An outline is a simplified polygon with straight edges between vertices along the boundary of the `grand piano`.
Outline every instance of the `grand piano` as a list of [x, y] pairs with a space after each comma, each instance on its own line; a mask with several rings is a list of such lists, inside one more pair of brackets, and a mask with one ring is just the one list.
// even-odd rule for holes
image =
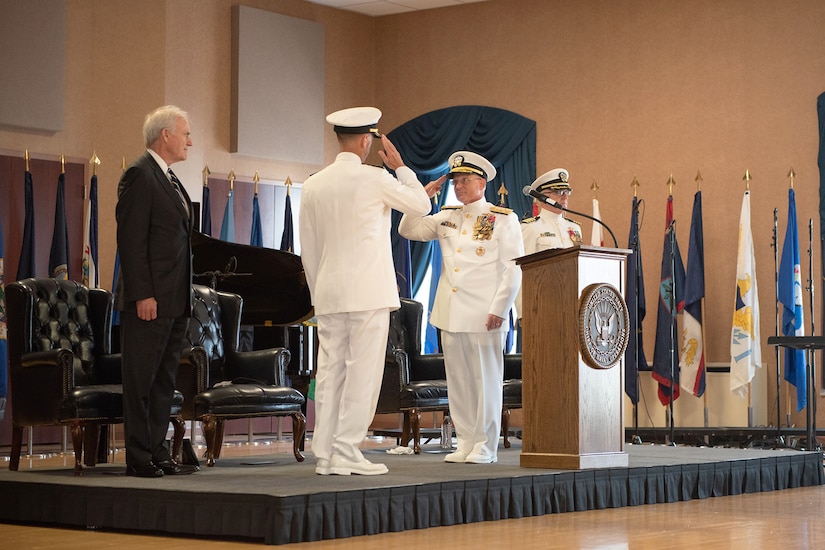
[[195, 231], [192, 234], [193, 278], [195, 283], [207, 285], [218, 290], [234, 293], [243, 297], [242, 323], [243, 327], [242, 342], [254, 349], [284, 347], [290, 350], [292, 357], [287, 369], [291, 385], [306, 395], [313, 372], [317, 349], [313, 329], [306, 322], [314, 314], [300, 256], [284, 251], [226, 242]]

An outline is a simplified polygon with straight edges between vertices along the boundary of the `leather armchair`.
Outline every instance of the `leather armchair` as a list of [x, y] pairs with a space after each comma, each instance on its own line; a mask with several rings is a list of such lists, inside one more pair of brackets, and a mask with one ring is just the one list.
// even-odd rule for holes
[[252, 351], [238, 351], [243, 300], [240, 295], [218, 291], [196, 283], [193, 287], [194, 304], [188, 337], [191, 348], [184, 351], [178, 375], [177, 387], [185, 396], [183, 412], [184, 419], [200, 421], [206, 441], [206, 458], [208, 466], [213, 466], [220, 455], [224, 432], [224, 421], [230, 419], [269, 416], [288, 416], [292, 418], [293, 430], [293, 454], [299, 462], [305, 460], [302, 452], [307, 422], [301, 408], [305, 403], [305, 395], [287, 385], [285, 370], [290, 360], [290, 352], [282, 347]]
[[403, 413], [403, 423], [400, 445], [407, 446], [412, 438], [414, 454], [420, 454], [420, 425], [422, 412], [441, 411], [448, 416], [449, 408], [443, 354], [421, 354], [421, 330], [423, 315], [423, 306], [418, 302], [407, 299], [401, 299], [401, 308], [391, 313], [387, 358], [376, 413]]
[[[11, 389], [12, 441], [9, 470], [18, 470], [22, 444], [23, 428], [31, 426], [70, 425], [75, 460], [74, 473], [79, 476], [83, 470], [83, 450], [86, 446], [86, 466], [94, 466], [98, 458], [97, 447], [101, 425], [123, 423], [123, 414], [120, 354], [111, 354], [111, 320], [113, 304], [112, 293], [103, 289], [89, 289], [74, 281], [29, 278], [6, 286], [9, 362]], [[179, 413], [183, 395], [177, 394], [170, 417], [175, 427], [173, 454], [179, 453], [185, 427]]]

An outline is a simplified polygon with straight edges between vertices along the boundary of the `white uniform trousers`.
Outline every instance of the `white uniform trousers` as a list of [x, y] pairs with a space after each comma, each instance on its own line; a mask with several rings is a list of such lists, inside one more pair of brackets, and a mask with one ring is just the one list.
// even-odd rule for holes
[[454, 333], [442, 331], [442, 343], [445, 362], [450, 412], [456, 430], [458, 451], [496, 457], [500, 432], [503, 395], [503, 352], [506, 336], [506, 332], [464, 333]]
[[319, 347], [315, 398], [316, 420], [312, 443], [312, 449], [317, 459], [331, 459], [334, 454], [355, 462], [365, 459], [358, 446], [364, 439], [374, 416], [381, 385], [386, 354], [389, 323], [389, 308], [349, 313], [340, 313], [317, 316]]

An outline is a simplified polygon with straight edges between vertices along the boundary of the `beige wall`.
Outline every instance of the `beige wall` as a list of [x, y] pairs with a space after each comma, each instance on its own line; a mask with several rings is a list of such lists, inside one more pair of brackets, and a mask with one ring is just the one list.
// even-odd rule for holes
[[[243, 4], [324, 23], [326, 35], [326, 111], [359, 104], [375, 104], [385, 112], [381, 125], [385, 131], [428, 111], [453, 105], [480, 104], [508, 109], [538, 121], [537, 169], [539, 173], [560, 166], [569, 169], [576, 190], [570, 207], [590, 212], [590, 183], [598, 181], [602, 216], [626, 246], [634, 176], [642, 183], [638, 193], [647, 206], [641, 231], [648, 311], [644, 326], [648, 359], [652, 357], [668, 177], [673, 174], [677, 234], [686, 257], [690, 215], [697, 171], [703, 175], [709, 361], [727, 363], [735, 268], [736, 238], [745, 169], [751, 172], [752, 213], [762, 314], [764, 376], [774, 373], [774, 352], [763, 342], [774, 330], [773, 208], [779, 208], [780, 241], [784, 234], [789, 168], [794, 167], [803, 252], [807, 247], [807, 219], [812, 218], [819, 234], [816, 96], [825, 90], [824, 3], [818, 0], [775, 2], [764, 0], [640, 0], [612, 1], [500, 0], [374, 19], [297, 0], [248, 0]], [[129, 163], [143, 149], [140, 130], [144, 113], [163, 103], [176, 103], [192, 114], [194, 147], [178, 171], [197, 200], [204, 163], [216, 174], [235, 173], [248, 179], [257, 170], [263, 179], [300, 181], [319, 168], [243, 157], [229, 153], [230, 58], [230, 7], [238, 0], [68, 0], [68, 64], [65, 130], [53, 136], [0, 130], [0, 149], [56, 159], [61, 153], [86, 162], [94, 150], [103, 162], [97, 173], [101, 176], [101, 282], [110, 282], [114, 240], [115, 189], [123, 158]], [[766, 402], [756, 403], [769, 421], [776, 418], [771, 381]], [[660, 405], [646, 388], [647, 402], [660, 426]], [[324, 145], [327, 162], [335, 156], [334, 138], [329, 134]], [[816, 282], [820, 282], [818, 244], [815, 248]], [[803, 259], [803, 278], [807, 278], [807, 257]]]

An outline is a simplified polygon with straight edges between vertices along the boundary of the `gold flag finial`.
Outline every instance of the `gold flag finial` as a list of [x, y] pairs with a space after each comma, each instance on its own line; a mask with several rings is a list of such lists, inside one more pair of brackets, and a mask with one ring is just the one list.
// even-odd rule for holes
[[93, 155], [89, 161], [92, 166], [93, 175], [96, 175], [96, 167], [102, 163], [96, 154], [96, 151], [93, 151]]
[[234, 171], [235, 170], [231, 170], [229, 174], [229, 180], [230, 186], [229, 188], [230, 192], [234, 190], [234, 181], [236, 177]]
[[630, 185], [633, 187], [633, 193], [634, 199], [637, 195], [637, 191], [640, 184], [636, 176], [634, 174], [634, 177]]
[[502, 206], [506, 206], [506, 203], [505, 198], [508, 194], [508, 192], [503, 182], [502, 182], [497, 192], [500, 198], [499, 201], [499, 205]]
[[203, 186], [208, 188], [208, 178], [211, 173], [211, 172], [208, 167], [205, 163], [202, 173]]
[[258, 186], [259, 180], [260, 180], [258, 171], [256, 171], [253, 178], [254, 186], [254, 195], [257, 196], [258, 194]]
[[122, 157], [122, 163], [121, 167], [122, 171], [125, 171], [126, 167], [125, 157]]
[[28, 172], [30, 171], [29, 165], [29, 161], [30, 157], [27, 149], [26, 149], [24, 154], [25, 164], [25, 171]]
[[697, 191], [701, 191], [701, 183], [703, 180], [700, 171], [697, 171], [697, 176], [696, 174], [695, 180], [697, 183]]
[[593, 189], [593, 198], [596, 199], [598, 198], [598, 192], [599, 186], [596, 181], [595, 178], [590, 188], [592, 191]]
[[293, 181], [292, 183], [290, 176], [288, 176], [284, 184], [286, 188], [287, 192], [287, 196], [291, 195], [290, 194], [291, 186], [293, 185]]
[[790, 184], [790, 188], [793, 189], [794, 187], [794, 179], [796, 175], [794, 170], [792, 166], [787, 176], [789, 178]]
[[62, 152], [60, 157], [61, 165], [61, 174], [65, 174], [65, 158], [63, 153]]
[[751, 177], [749, 173], [749, 170], [746, 169], [745, 176], [744, 174], [743, 179], [746, 183], [746, 192], [750, 191], [749, 190], [749, 183], [752, 178]]
[[667, 183], [669, 190], [669, 195], [671, 195], [672, 197], [673, 188], [676, 183], [674, 178], [672, 174], [671, 174], [667, 182]]

